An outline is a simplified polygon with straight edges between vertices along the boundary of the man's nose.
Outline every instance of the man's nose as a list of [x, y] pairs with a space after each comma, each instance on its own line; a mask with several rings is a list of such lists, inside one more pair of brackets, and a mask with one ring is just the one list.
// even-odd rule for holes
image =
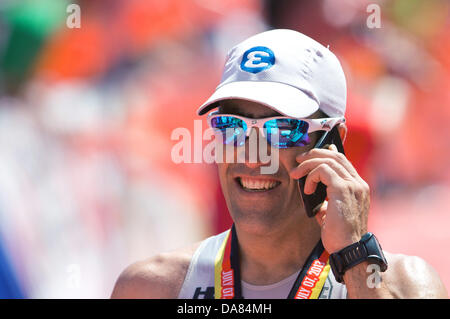
[[245, 156], [244, 164], [251, 169], [255, 169], [267, 164], [267, 162], [264, 162], [262, 156], [261, 151], [270, 152], [270, 146], [264, 147], [266, 149], [262, 151], [261, 146], [263, 142], [266, 146], [268, 144], [266, 138], [262, 135], [260, 129], [253, 127], [250, 131], [249, 135], [246, 139], [245, 143], [245, 147], [243, 147], [238, 151], [246, 153], [244, 154], [240, 154], [241, 156]]

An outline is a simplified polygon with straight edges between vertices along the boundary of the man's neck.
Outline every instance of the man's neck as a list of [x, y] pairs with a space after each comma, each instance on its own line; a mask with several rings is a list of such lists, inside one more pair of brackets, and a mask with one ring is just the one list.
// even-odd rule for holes
[[236, 226], [240, 250], [241, 264], [241, 279], [248, 283], [259, 285], [266, 285], [275, 283], [291, 275], [302, 268], [308, 257], [320, 238], [320, 228], [315, 220], [309, 218], [299, 223], [290, 223], [284, 227], [279, 228], [263, 234], [257, 234], [245, 231], [237, 225]]

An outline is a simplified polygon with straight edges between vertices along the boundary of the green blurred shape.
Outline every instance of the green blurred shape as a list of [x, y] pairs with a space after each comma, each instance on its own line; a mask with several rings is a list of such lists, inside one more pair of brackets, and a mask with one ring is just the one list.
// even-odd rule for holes
[[[423, 1], [421, 0], [397, 0], [392, 2], [393, 6], [393, 10], [396, 18], [400, 20], [404, 19], [407, 20], [409, 16], [415, 12], [423, 5]], [[432, 0], [427, 0], [430, 1], [434, 1]]]
[[6, 9], [3, 15], [4, 19], [11, 25], [24, 27], [39, 36], [44, 37], [51, 33], [54, 29], [62, 24], [67, 16], [66, 9], [70, 2], [67, 0], [24, 0], [20, 1], [13, 1]]
[[5, 8], [2, 13], [2, 18], [9, 28], [8, 42], [6, 43], [4, 52], [0, 56], [0, 72], [6, 93], [11, 94], [16, 93], [26, 79], [43, 44], [48, 36], [56, 29], [63, 25], [68, 14], [66, 11], [69, 1], [65, 0], [23, 0], [21, 1], [14, 1]]
[[449, 0], [396, 0], [391, 3], [391, 12], [393, 20], [396, 24], [419, 36], [426, 38], [432, 36], [438, 29], [445, 27], [445, 22], [449, 12]]

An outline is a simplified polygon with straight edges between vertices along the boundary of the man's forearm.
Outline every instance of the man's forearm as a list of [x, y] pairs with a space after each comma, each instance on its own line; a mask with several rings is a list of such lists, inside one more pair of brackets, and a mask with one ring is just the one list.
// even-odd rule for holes
[[357, 265], [346, 271], [343, 277], [348, 293], [346, 298], [353, 299], [376, 299], [395, 298], [388, 289], [385, 282], [383, 280], [383, 273], [379, 272], [377, 266], [366, 261]]

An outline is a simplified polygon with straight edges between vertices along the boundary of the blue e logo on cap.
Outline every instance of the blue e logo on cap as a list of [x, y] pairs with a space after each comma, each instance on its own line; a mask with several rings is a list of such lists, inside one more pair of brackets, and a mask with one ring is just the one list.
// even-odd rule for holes
[[257, 73], [269, 68], [275, 63], [275, 57], [273, 52], [269, 48], [262, 46], [256, 46], [246, 51], [243, 55], [243, 57], [240, 65], [242, 70], [253, 73]]

